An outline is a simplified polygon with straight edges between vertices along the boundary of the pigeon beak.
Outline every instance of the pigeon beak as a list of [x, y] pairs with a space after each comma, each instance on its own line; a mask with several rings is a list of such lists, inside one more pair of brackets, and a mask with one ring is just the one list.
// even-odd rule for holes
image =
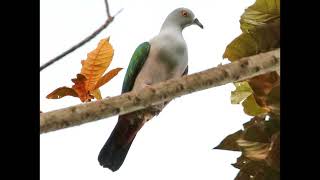
[[197, 18], [195, 18], [193, 22], [193, 24], [194, 24], [198, 25], [202, 30], [203, 28], [203, 26]]

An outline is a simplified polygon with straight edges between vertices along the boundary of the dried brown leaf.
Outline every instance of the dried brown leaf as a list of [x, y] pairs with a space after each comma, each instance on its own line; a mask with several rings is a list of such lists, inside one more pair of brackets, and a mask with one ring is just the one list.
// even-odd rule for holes
[[118, 74], [123, 68], [116, 68], [110, 71], [100, 78], [96, 84], [97, 85], [93, 88], [96, 89], [97, 89], [102, 86], [108, 82]]
[[57, 99], [61, 98], [65, 96], [69, 96], [78, 97], [78, 95], [76, 91], [74, 89], [66, 87], [62, 87], [58, 88], [46, 96], [46, 98], [51, 99]]
[[243, 132], [244, 131], [240, 130], [236, 132], [227, 136], [219, 145], [214, 148], [215, 149], [229, 150], [234, 151], [240, 151], [240, 149], [237, 143], [237, 140], [241, 138], [243, 133]]

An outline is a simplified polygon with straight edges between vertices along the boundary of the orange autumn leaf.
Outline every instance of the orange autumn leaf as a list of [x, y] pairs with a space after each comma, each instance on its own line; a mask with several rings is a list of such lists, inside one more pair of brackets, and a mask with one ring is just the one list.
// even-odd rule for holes
[[272, 72], [268, 73], [251, 78], [249, 81], [250, 86], [253, 90], [257, 96], [267, 96], [273, 88], [279, 85], [280, 83], [280, 76], [276, 73], [278, 72]]
[[262, 107], [268, 106], [267, 105], [267, 101], [269, 94], [274, 88], [275, 87], [279, 86], [280, 82], [280, 76], [276, 73], [278, 72], [272, 72], [265, 74], [254, 77], [248, 80], [250, 86], [254, 92], [254, 97], [257, 103]]
[[102, 86], [108, 82], [114, 77], [118, 74], [118, 72], [122, 70], [124, 68], [116, 68], [112, 70], [107, 73], [102, 77], [100, 78], [96, 84], [95, 88], [93, 89], [97, 89]]
[[99, 89], [94, 89], [96, 90], [90, 91], [90, 93], [91, 95], [95, 97], [95, 98], [99, 100], [102, 99], [101, 93]]
[[65, 96], [69, 96], [78, 97], [78, 95], [74, 89], [70, 88], [63, 86], [65, 87], [62, 87], [58, 88], [46, 96], [49, 99], [57, 99], [61, 98]]
[[89, 53], [88, 52], [87, 59], [83, 61], [82, 60], [82, 65], [81, 74], [83, 74], [87, 79], [86, 89], [90, 91], [95, 89], [96, 84], [106, 70], [109, 66], [112, 60], [114, 52], [114, 50], [112, 46], [109, 42], [109, 38], [105, 39], [101, 39], [99, 43], [97, 48]]
[[66, 87], [62, 87], [58, 88], [49, 94], [47, 96], [48, 99], [57, 99], [67, 96], [79, 97], [82, 102], [87, 102], [94, 98], [89, 92], [86, 88], [87, 80], [85, 76], [81, 74], [77, 74], [77, 77], [71, 80], [74, 84], [72, 87], [73, 88]]
[[102, 99], [101, 93], [98, 88], [110, 81], [114, 77], [115, 77], [122, 68], [116, 68], [110, 71], [103, 76], [102, 76], [105, 71], [109, 67], [113, 57], [114, 51], [110, 43], [109, 42], [109, 38], [101, 39], [96, 49], [87, 54], [87, 59], [81, 61], [82, 66], [80, 74], [77, 74], [77, 78], [71, 80], [74, 84], [72, 88], [64, 87], [59, 88], [54, 91], [46, 97], [50, 99], [54, 99], [61, 98], [68, 95], [80, 98], [81, 102], [88, 102], [95, 98], [98, 99]]
[[84, 102], [91, 101], [89, 100], [93, 99], [93, 96], [88, 93], [90, 92], [86, 89], [87, 83], [87, 79], [84, 75], [80, 74], [77, 74], [77, 78], [73, 79], [72, 78], [72, 82], [74, 82], [74, 85], [72, 87], [78, 95], [81, 101]]

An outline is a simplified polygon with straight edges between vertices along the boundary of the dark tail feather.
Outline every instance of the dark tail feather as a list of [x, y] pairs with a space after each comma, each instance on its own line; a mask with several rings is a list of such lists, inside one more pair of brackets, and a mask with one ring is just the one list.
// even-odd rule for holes
[[113, 171], [117, 171], [121, 166], [123, 163], [132, 143], [134, 139], [136, 134], [142, 126], [142, 123], [141, 125], [137, 124], [130, 125], [130, 123], [128, 119], [126, 119], [127, 115], [122, 115], [124, 116], [119, 116], [119, 119], [109, 138], [101, 150], [98, 157], [98, 160], [101, 166], [108, 168]]

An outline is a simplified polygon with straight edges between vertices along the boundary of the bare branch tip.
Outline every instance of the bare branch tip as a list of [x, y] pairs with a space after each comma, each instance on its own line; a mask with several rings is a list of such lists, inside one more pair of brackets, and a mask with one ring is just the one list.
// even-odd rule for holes
[[107, 0], [105, 0], [106, 10], [108, 18], [112, 18], [111, 13], [110, 15], [109, 5]]
[[110, 15], [109, 7], [108, 2], [109, 1], [105, 0], [106, 7], [108, 19], [106, 21], [101, 27], [96, 30], [90, 35], [81, 41], [77, 44], [73, 46], [69, 49], [65, 51], [59, 55], [52, 59], [47, 62], [41, 66], [40, 67], [40, 72], [44, 69], [48, 67], [57, 61], [58, 61], [64, 57], [77, 49], [83, 45], [88, 42], [95, 37], [111, 23], [116, 15], [118, 15], [123, 9], [123, 8], [121, 9], [113, 16]]
[[125, 8], [121, 8], [113, 17], [114, 17], [121, 13], [124, 9]]

